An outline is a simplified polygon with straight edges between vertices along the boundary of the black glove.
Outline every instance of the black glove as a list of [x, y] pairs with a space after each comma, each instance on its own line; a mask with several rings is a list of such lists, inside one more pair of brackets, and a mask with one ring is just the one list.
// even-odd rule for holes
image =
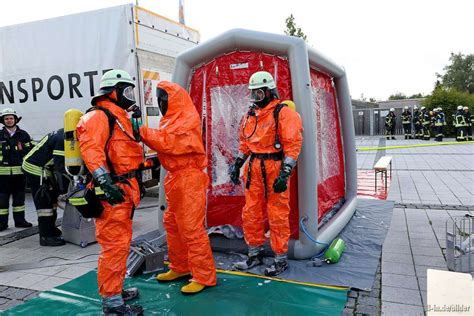
[[273, 184], [273, 189], [275, 193], [281, 193], [286, 191], [288, 187], [288, 180], [291, 174], [292, 168], [292, 166], [288, 164], [284, 164], [281, 169], [279, 175], [275, 180]]
[[114, 184], [109, 173], [105, 173], [95, 179], [98, 183], [100, 187], [104, 192], [105, 193], [106, 199], [111, 205], [119, 204], [125, 201], [124, 197], [124, 193], [122, 189], [118, 186]]
[[245, 163], [245, 159], [239, 158], [241, 157], [237, 157], [234, 164], [231, 167], [229, 173], [231, 181], [236, 185], [240, 184], [241, 182], [239, 178], [240, 178], [240, 170], [244, 163]]

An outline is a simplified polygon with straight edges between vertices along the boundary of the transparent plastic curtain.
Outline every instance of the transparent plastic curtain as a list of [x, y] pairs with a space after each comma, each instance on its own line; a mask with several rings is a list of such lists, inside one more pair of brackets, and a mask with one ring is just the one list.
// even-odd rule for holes
[[318, 221], [320, 221], [328, 211], [330, 211], [339, 200], [344, 197], [345, 191], [344, 163], [339, 116], [337, 104], [332, 78], [313, 69], [310, 70], [313, 105], [314, 112], [316, 116], [316, 125], [317, 153], [319, 168], [318, 195]]
[[212, 191], [214, 195], [244, 196], [243, 184], [236, 186], [231, 184], [228, 170], [238, 152], [239, 143], [238, 139], [240, 122], [250, 106], [249, 102], [244, 100], [249, 100], [249, 91], [247, 85], [242, 84], [238, 85], [232, 85], [210, 88], [211, 104], [216, 105], [211, 107], [212, 118], [211, 127], [211, 158], [212, 168], [211, 181]]

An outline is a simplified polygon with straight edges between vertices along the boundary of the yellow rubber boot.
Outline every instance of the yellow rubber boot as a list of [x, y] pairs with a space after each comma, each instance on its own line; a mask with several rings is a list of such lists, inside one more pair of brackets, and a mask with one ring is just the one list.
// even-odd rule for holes
[[184, 286], [181, 288], [181, 292], [184, 294], [195, 294], [201, 291], [207, 286], [194, 281], [193, 281], [188, 284]]
[[170, 270], [165, 273], [158, 274], [156, 278], [159, 281], [172, 281], [185, 276], [187, 276], [191, 273], [178, 273], [170, 269]]

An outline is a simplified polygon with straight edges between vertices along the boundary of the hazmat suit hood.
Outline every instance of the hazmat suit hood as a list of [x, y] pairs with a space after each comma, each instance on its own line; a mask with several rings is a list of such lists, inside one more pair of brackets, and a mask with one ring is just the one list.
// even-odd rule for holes
[[165, 90], [168, 95], [168, 107], [166, 113], [160, 121], [160, 129], [165, 128], [169, 132], [182, 130], [184, 131], [196, 127], [189, 124], [183, 124], [193, 122], [200, 123], [192, 118], [197, 114], [193, 111], [194, 106], [188, 93], [179, 85], [168, 81], [161, 81], [156, 87]]
[[165, 115], [161, 118], [158, 129], [140, 128], [140, 133], [145, 144], [157, 152], [163, 167], [168, 171], [182, 170], [184, 168], [193, 168], [202, 169], [206, 167], [207, 163], [202, 137], [201, 124], [201, 119], [188, 93], [181, 87], [177, 84], [166, 81], [161, 81], [156, 88], [166, 91], [168, 98], [168, 107]]

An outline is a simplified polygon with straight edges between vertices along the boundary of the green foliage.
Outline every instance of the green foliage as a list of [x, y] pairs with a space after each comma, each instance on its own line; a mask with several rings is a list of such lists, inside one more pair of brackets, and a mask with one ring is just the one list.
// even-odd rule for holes
[[423, 94], [421, 93], [414, 94], [410, 96], [406, 96], [404, 93], [398, 92], [389, 96], [388, 100], [398, 100], [411, 99], [420, 98], [424, 98]]
[[421, 93], [416, 93], [418, 94], [414, 94], [408, 97], [408, 99], [423, 98], [424, 98], [423, 94]]
[[455, 54], [451, 52], [450, 64], [444, 67], [445, 74], [436, 74], [440, 82], [435, 85], [440, 85], [445, 88], [459, 90], [457, 91], [467, 92], [474, 95], [474, 54], [465, 55], [461, 53]]
[[394, 94], [389, 96], [388, 100], [400, 100], [407, 99], [407, 96], [404, 94], [400, 92], [398, 92]]
[[422, 105], [431, 110], [437, 107], [441, 107], [446, 116], [447, 124], [447, 128], [444, 134], [450, 135], [454, 135], [453, 128], [453, 120], [452, 116], [456, 111], [458, 105], [468, 106], [472, 114], [474, 107], [474, 95], [466, 92], [462, 92], [452, 89], [448, 89], [439, 87], [434, 90], [431, 95], [427, 96], [422, 102]]
[[287, 35], [301, 38], [305, 41], [307, 41], [307, 37], [304, 33], [301, 28], [297, 27], [294, 21], [294, 17], [292, 13], [285, 21], [286, 25], [286, 30], [283, 32]]

